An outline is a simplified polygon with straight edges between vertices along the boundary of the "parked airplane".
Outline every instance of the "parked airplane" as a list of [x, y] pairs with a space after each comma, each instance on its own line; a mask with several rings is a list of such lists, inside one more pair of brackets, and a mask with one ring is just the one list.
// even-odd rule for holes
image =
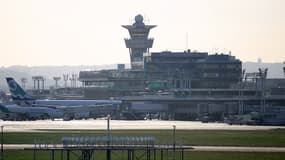
[[61, 111], [57, 109], [54, 109], [46, 107], [33, 107], [29, 106], [23, 107], [16, 105], [6, 105], [0, 104], [0, 111], [2, 112], [1, 117], [1, 119], [6, 120], [29, 120], [48, 119], [62, 118], [64, 117], [64, 113]]
[[91, 107], [107, 105], [117, 105], [121, 104], [121, 101], [119, 100], [37, 100], [33, 98], [21, 88], [19, 84], [12, 78], [11, 77], [7, 77], [6, 79], [12, 96], [13, 101], [17, 104], [23, 105], [23, 104], [35, 106], [39, 106], [44, 107], [42, 106], [49, 107], [65, 107], [69, 106], [76, 107]]
[[11, 94], [11, 96], [14, 102], [18, 105], [22, 107], [46, 107], [52, 109], [57, 109], [64, 113], [62, 118], [65, 120], [89, 118], [95, 118], [98, 114], [102, 115], [103, 114], [110, 114], [117, 110], [117, 106], [121, 104], [121, 100], [41, 100], [35, 99], [23, 90], [20, 86], [13, 78], [9, 77], [6, 78]]

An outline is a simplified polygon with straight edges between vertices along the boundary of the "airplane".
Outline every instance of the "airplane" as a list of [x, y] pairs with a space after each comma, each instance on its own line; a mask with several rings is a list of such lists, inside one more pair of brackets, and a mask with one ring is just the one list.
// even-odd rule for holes
[[6, 120], [32, 120], [45, 119], [49, 119], [62, 118], [64, 115], [65, 114], [61, 111], [57, 109], [54, 109], [46, 107], [36, 107], [30, 106], [22, 107], [14, 104], [10, 105], [8, 105], [0, 104], [0, 112], [2, 112], [1, 117], [1, 119]]
[[73, 107], [91, 107], [109, 105], [119, 105], [123, 102], [119, 100], [39, 100], [35, 99], [23, 90], [23, 89], [14, 79], [10, 77], [6, 77], [6, 81], [7, 81], [12, 98], [15, 103], [21, 105], [28, 105], [46, 107], [56, 107], [54, 108], [61, 107], [66, 107], [70, 106]]
[[116, 107], [122, 103], [122, 101], [118, 100], [41, 100], [35, 99], [27, 93], [24, 90], [14, 79], [10, 77], [6, 77], [6, 78], [9, 88], [13, 102], [18, 105], [22, 107], [47, 107], [53, 109], [58, 109], [64, 113], [62, 114], [64, 114], [62, 118], [65, 120], [78, 119], [83, 119], [91, 118], [91, 114], [92, 115], [94, 119], [98, 114], [107, 114], [114, 113], [118, 108]]

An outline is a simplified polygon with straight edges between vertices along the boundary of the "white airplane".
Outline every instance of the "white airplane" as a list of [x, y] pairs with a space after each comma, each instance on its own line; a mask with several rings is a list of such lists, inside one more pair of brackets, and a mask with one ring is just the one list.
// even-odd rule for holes
[[6, 105], [0, 104], [0, 110], [2, 113], [2, 119], [5, 120], [29, 120], [48, 119], [63, 118], [64, 114], [63, 112], [57, 109], [54, 109], [46, 107], [33, 107], [29, 106], [23, 107], [16, 105]]
[[119, 100], [38, 100], [33, 98], [21, 88], [19, 84], [12, 78], [11, 77], [7, 77], [6, 79], [12, 96], [13, 101], [17, 104], [25, 104], [34, 106], [49, 107], [65, 107], [69, 106], [76, 107], [91, 107], [109, 105], [120, 105], [122, 102]]
[[117, 107], [119, 105], [123, 102], [119, 100], [40, 100], [32, 98], [29, 94], [24, 91], [21, 87], [13, 78], [9, 77], [6, 78], [10, 90], [13, 101], [14, 102], [18, 105], [22, 107], [45, 107], [53, 109], [58, 109], [64, 113], [63, 117], [62, 118], [66, 120], [75, 119], [90, 118], [91, 113], [95, 113], [95, 115], [98, 110], [102, 111], [103, 110], [109, 114], [111, 114]]

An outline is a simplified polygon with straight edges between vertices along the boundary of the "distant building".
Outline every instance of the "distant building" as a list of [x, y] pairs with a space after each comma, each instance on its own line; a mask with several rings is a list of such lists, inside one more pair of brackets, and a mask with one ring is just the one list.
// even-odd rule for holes
[[139, 71], [125, 70], [117, 69], [119, 70], [112, 70], [90, 71], [81, 71], [79, 75], [79, 80], [83, 83], [84, 91], [84, 95], [86, 99], [104, 99], [117, 96], [122, 96], [129, 95], [133, 92], [138, 92], [144, 90], [145, 82], [145, 78], [144, 73], [143, 71]]
[[148, 38], [149, 31], [157, 25], [145, 25], [141, 15], [137, 15], [135, 18], [135, 22], [131, 25], [122, 25], [130, 32], [130, 39], [125, 39], [126, 47], [129, 48], [131, 64], [131, 69], [124, 69], [121, 63], [116, 70], [86, 71], [81, 71], [79, 75], [79, 80], [83, 83], [85, 95], [86, 98], [96, 98], [100, 99], [118, 96], [132, 95], [140, 92], [156, 90], [182, 90], [194, 88], [228, 88], [240, 81], [241, 73], [241, 61], [230, 55], [220, 54], [208, 55], [208, 52], [193, 52], [189, 50], [180, 52], [163, 51], [150, 53], [148, 49], [152, 48], [153, 40]]

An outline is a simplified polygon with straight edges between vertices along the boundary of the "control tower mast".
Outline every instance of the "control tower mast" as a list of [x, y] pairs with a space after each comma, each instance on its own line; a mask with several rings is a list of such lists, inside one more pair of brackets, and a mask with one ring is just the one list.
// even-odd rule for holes
[[152, 28], [156, 27], [156, 25], [145, 25], [143, 21], [143, 16], [139, 14], [140, 15], [135, 16], [135, 22], [131, 25], [123, 25], [124, 28], [128, 29], [130, 35], [130, 39], [125, 39], [125, 43], [127, 48], [129, 48], [131, 64], [131, 69], [134, 70], [143, 70], [144, 68], [144, 62], [143, 58], [144, 54], [149, 53], [149, 48], [152, 48], [153, 43], [153, 39], [148, 38], [149, 32]]

